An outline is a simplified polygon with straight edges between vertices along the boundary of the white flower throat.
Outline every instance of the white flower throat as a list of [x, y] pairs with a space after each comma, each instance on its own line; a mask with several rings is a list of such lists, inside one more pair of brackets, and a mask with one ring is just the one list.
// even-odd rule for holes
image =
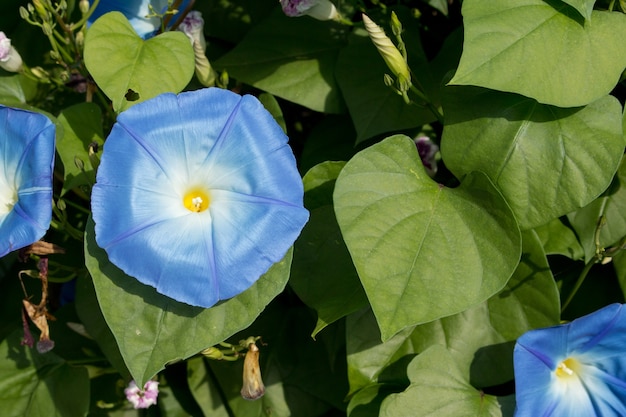
[[13, 188], [6, 185], [0, 183], [0, 215], [6, 215], [11, 211], [18, 200], [17, 190], [13, 189]]

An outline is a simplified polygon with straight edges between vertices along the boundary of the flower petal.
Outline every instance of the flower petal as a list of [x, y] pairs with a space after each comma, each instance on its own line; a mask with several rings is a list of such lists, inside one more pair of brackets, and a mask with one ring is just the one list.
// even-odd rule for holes
[[[134, 106], [120, 115], [106, 142], [92, 197], [92, 210], [96, 228], [96, 241], [107, 253], [111, 261], [125, 272], [169, 297], [195, 306], [210, 307], [220, 300], [235, 296], [248, 288], [276, 262], [280, 260], [295, 240], [308, 219], [308, 212], [303, 207], [303, 186], [287, 138], [271, 116], [255, 98], [219, 89], [205, 89], [178, 95], [165, 94]], [[208, 210], [193, 212], [183, 204], [187, 191], [197, 188], [206, 191]]]
[[[626, 358], [623, 353], [623, 348], [626, 341], [626, 312], [623, 305], [613, 304], [586, 316], [579, 318], [568, 324], [530, 331], [519, 338], [514, 351], [514, 360], [516, 384], [517, 416], [569, 416], [626, 415]], [[571, 359], [576, 365], [571, 376], [557, 376], [557, 367], [565, 360], [566, 365]]]
[[[626, 382], [617, 378], [595, 366], [583, 366], [584, 378], [581, 378], [587, 392], [593, 395], [590, 400], [594, 405], [595, 414], [602, 416], [626, 416]], [[589, 416], [594, 414], [585, 414]]]
[[[221, 277], [220, 294], [221, 298], [229, 298], [243, 291], [256, 281], [255, 276], [266, 271], [283, 257], [286, 249], [281, 239], [293, 242], [298, 236], [302, 227], [308, 219], [308, 212], [294, 204], [252, 196], [248, 196], [226, 191], [214, 191], [214, 203], [211, 207], [211, 214], [216, 220], [213, 226], [215, 252], [221, 255], [215, 258], [216, 274]], [[267, 238], [275, 235], [276, 239]]]
[[603, 369], [626, 381], [626, 370], [624, 366], [626, 361], [622, 358], [624, 345], [626, 341], [626, 310], [622, 304], [612, 304], [597, 311], [592, 314], [574, 320], [571, 324], [568, 343], [572, 348], [572, 353], [584, 357], [589, 357], [589, 361], [596, 363], [603, 362]]
[[26, 246], [40, 239], [48, 229], [51, 221], [52, 187], [52, 176], [55, 147], [55, 127], [46, 116], [32, 112], [0, 106], [0, 130], [2, 134], [0, 142], [0, 186], [2, 194], [15, 193], [17, 200], [11, 209], [0, 217], [0, 233], [3, 237], [0, 243], [0, 256], [4, 256], [9, 252]]
[[212, 188], [234, 191], [243, 194], [260, 196], [301, 206], [301, 196], [302, 182], [299, 176], [275, 167], [295, 167], [295, 159], [282, 130], [271, 117], [260, 118], [255, 115], [267, 113], [261, 103], [253, 96], [244, 96], [237, 107], [233, 109], [231, 116], [217, 140], [214, 149], [202, 163], [195, 175], [201, 178], [206, 175], [206, 181], [210, 182]]

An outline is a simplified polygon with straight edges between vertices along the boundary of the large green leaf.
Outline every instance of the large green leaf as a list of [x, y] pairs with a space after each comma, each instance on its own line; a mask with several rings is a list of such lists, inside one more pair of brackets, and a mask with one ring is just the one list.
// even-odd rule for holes
[[345, 43], [345, 30], [341, 25], [317, 21], [313, 19], [295, 19], [287, 17], [278, 7], [268, 18], [253, 28], [244, 39], [232, 50], [214, 63], [215, 67], [227, 71], [230, 76], [275, 95], [317, 111], [332, 113], [340, 113], [344, 111], [344, 104], [334, 78], [334, 68], [339, 50]]
[[408, 137], [397, 134], [359, 153], [347, 163], [337, 180], [334, 197], [337, 219], [362, 283], [381, 329], [384, 341], [405, 327], [427, 322], [462, 311], [485, 300], [504, 287], [519, 262], [521, 250], [521, 241], [519, 229], [510, 208], [486, 176], [478, 172], [469, 174], [457, 189], [449, 189], [431, 180], [423, 167], [414, 144]]
[[40, 354], [33, 348], [29, 348], [20, 344], [22, 332], [18, 330], [14, 332], [0, 344], [0, 402], [3, 417], [74, 417], [86, 415], [89, 407], [89, 378], [86, 368], [71, 366], [52, 351], [45, 354]]
[[601, 217], [604, 216], [605, 222], [600, 231], [599, 236], [599, 243], [601, 247], [605, 248], [618, 243], [622, 239], [626, 237], [626, 159], [624, 157], [617, 173], [615, 184], [610, 193], [595, 200], [588, 205], [575, 212], [567, 215], [580, 240], [584, 249], [586, 263], [596, 255], [596, 230]]
[[[406, 104], [402, 98], [392, 88], [385, 85], [383, 75], [390, 72], [364, 29], [356, 29], [351, 36], [349, 45], [341, 50], [337, 63], [336, 75], [357, 132], [356, 142], [359, 143], [376, 135], [416, 127], [436, 120], [434, 114], [426, 107]], [[419, 35], [406, 38], [410, 45], [415, 45], [408, 51], [411, 67], [422, 83], [432, 89], [434, 83], [429, 75], [429, 69], [426, 65], [424, 54], [419, 45]]]
[[493, 386], [513, 379], [512, 352], [515, 340], [522, 334], [531, 329], [558, 324], [560, 316], [559, 295], [545, 255], [534, 232], [524, 232], [522, 259], [513, 276], [502, 291], [480, 304], [455, 315], [401, 331], [382, 344], [372, 314], [365, 312], [349, 316], [346, 325], [348, 372], [351, 394], [373, 383], [400, 383], [400, 378], [390, 379], [390, 370], [396, 368], [404, 361], [434, 345], [444, 345], [455, 358], [465, 378], [478, 387]]
[[283, 290], [288, 280], [292, 251], [288, 252], [284, 259], [276, 264], [251, 287], [243, 293], [208, 309], [189, 306], [157, 293], [155, 289], [128, 276], [109, 261], [105, 251], [97, 246], [94, 236], [94, 223], [90, 220], [87, 227], [85, 242], [86, 265], [92, 277], [102, 313], [116, 340], [127, 367], [139, 386], [143, 385], [169, 362], [187, 358], [210, 346], [217, 344], [250, 324], [273, 298]]
[[296, 293], [306, 304], [317, 312], [318, 322], [313, 332], [313, 337], [329, 324], [367, 305], [367, 299], [339, 229], [332, 206], [332, 196], [335, 180], [345, 163], [341, 162], [325, 162], [314, 167], [304, 176], [305, 196], [305, 205], [312, 215], [295, 244], [290, 284]]
[[464, 49], [460, 64], [451, 84], [480, 86], [502, 91], [518, 93], [535, 99], [539, 102], [564, 107], [583, 106], [608, 94], [616, 85], [622, 72], [626, 66], [626, 50], [623, 46], [623, 41], [626, 37], [626, 15], [619, 13], [593, 11], [590, 21], [584, 22], [568, 4], [535, 0], [517, 0], [499, 1], [465, 0], [462, 8], [465, 32]]
[[607, 188], [617, 168], [624, 149], [624, 139], [621, 126], [621, 106], [615, 97], [606, 96], [582, 108], [563, 109], [541, 104], [522, 96], [471, 87], [450, 87], [444, 99], [446, 122], [442, 140], [441, 153], [447, 167], [459, 178], [474, 171], [485, 172], [502, 193], [512, 208], [522, 230], [536, 227], [589, 203]]
[[88, 195], [91, 188], [95, 181], [95, 172], [89, 157], [89, 150], [90, 144], [94, 143], [99, 146], [103, 145], [102, 115], [99, 107], [92, 103], [81, 103], [64, 109], [58, 117], [58, 121], [64, 127], [63, 134], [57, 141], [56, 146], [64, 168], [64, 180], [62, 194], [76, 187], [85, 187]]
[[181, 32], [166, 32], [146, 41], [142, 40], [125, 17], [120, 12], [110, 12], [98, 18], [89, 29], [85, 38], [84, 60], [88, 70], [98, 85], [112, 101], [114, 110], [120, 112], [135, 104], [149, 99], [166, 92], [179, 93], [191, 80], [194, 70], [194, 53], [188, 38]]
[[413, 416], [411, 417], [433, 416], [477, 417], [481, 416], [501, 417], [502, 413], [496, 397], [485, 394], [472, 387], [450, 353], [443, 347], [435, 345], [415, 358], [409, 365], [407, 371], [411, 384], [404, 392], [391, 395], [382, 403], [380, 417]]
[[524, 233], [522, 260], [504, 290], [492, 297], [486, 302], [458, 314], [416, 327], [411, 337], [417, 351], [425, 351], [430, 345], [439, 344], [446, 347], [455, 358], [464, 376], [476, 387], [488, 387], [498, 385], [513, 379], [513, 348], [516, 339], [524, 333], [535, 328], [552, 326], [558, 324], [560, 319], [560, 306], [559, 293], [540, 242], [533, 231]]

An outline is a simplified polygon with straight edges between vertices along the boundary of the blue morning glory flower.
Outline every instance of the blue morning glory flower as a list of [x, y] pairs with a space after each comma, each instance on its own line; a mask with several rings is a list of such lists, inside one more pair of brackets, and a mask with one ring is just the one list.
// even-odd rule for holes
[[195, 306], [210, 307], [218, 301], [233, 297], [247, 289], [276, 262], [282, 259], [308, 219], [308, 212], [303, 206], [303, 185], [286, 135], [257, 99], [216, 88], [210, 88], [176, 95], [168, 93], [135, 105], [121, 114], [106, 141], [92, 196], [92, 206], [96, 241], [107, 253], [111, 262], [131, 276], [176, 300]]
[[626, 311], [622, 304], [613, 304], [564, 325], [530, 331], [519, 338], [514, 351], [514, 361], [517, 409], [515, 416], [539, 417], [544, 416], [563, 417], [626, 416]]
[[[121, 12], [130, 22], [133, 27], [140, 37], [147, 39], [151, 37], [160, 29], [161, 20], [155, 17], [149, 18], [145, 17], [151, 13], [149, 6], [150, 4], [156, 12], [162, 13], [167, 10], [168, 4], [168, 0], [100, 0], [94, 12], [89, 18], [89, 23], [93, 23], [98, 18], [106, 13], [113, 11]], [[178, 19], [180, 13], [184, 11], [189, 4], [190, 0], [184, 0], [176, 9], [180, 12], [171, 18], [170, 23], [175, 23]]]
[[46, 116], [23, 110], [0, 106], [0, 237], [0, 256], [29, 245], [40, 239], [49, 228], [52, 214], [52, 178], [55, 149], [55, 127]]

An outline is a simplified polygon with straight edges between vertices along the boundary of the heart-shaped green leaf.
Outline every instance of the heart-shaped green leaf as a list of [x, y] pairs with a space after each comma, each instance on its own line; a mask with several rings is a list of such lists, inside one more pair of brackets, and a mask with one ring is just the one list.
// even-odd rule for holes
[[208, 347], [223, 341], [238, 331], [250, 325], [270, 301], [283, 290], [288, 280], [292, 253], [291, 249], [282, 261], [277, 263], [251, 287], [241, 294], [207, 309], [189, 306], [157, 293], [155, 289], [143, 284], [124, 273], [109, 261], [105, 251], [96, 245], [93, 223], [91, 219], [87, 226], [85, 242], [86, 265], [92, 277], [96, 291], [99, 305], [105, 319], [117, 341], [122, 356], [131, 374], [139, 386], [143, 385], [169, 362], [187, 358]]
[[619, 164], [624, 148], [624, 139], [621, 126], [621, 105], [613, 96], [606, 96], [583, 108], [563, 109], [541, 104], [522, 96], [471, 87], [450, 87], [444, 99], [444, 108], [447, 116], [442, 140], [441, 153], [447, 167], [459, 178], [473, 171], [485, 172], [502, 193], [512, 208], [522, 230], [536, 227], [589, 203], [607, 188]]
[[167, 92], [177, 93], [183, 90], [190, 81], [194, 71], [194, 54], [189, 40], [183, 32], [166, 32], [146, 41], [142, 40], [125, 17], [120, 12], [110, 12], [97, 19], [89, 29], [85, 38], [84, 58], [87, 68], [98, 85], [111, 100], [115, 111], [120, 112], [135, 104]]
[[523, 233], [523, 252], [522, 259], [513, 276], [502, 291], [485, 302], [458, 314], [416, 327], [411, 337], [413, 345], [418, 352], [423, 351], [432, 345], [439, 344], [446, 347], [452, 353], [464, 375], [476, 387], [487, 387], [501, 384], [513, 379], [513, 348], [516, 339], [526, 332], [535, 328], [551, 326], [559, 323], [560, 315], [560, 302], [558, 290], [539, 240], [533, 231]]
[[348, 162], [337, 179], [334, 196], [337, 219], [356, 268], [380, 327], [383, 340], [388, 339], [403, 328], [457, 313], [483, 301], [503, 288], [517, 266], [521, 252], [521, 237], [516, 221], [508, 205], [486, 176], [481, 173], [472, 173], [466, 177], [459, 188], [449, 189], [431, 180], [420, 161], [415, 144], [406, 136], [396, 135], [360, 152]]
[[385, 342], [381, 344], [374, 319], [370, 311], [350, 315], [346, 322], [348, 374], [352, 393], [373, 383], [390, 382], [389, 370], [396, 362], [409, 358], [436, 344], [444, 346], [452, 353], [465, 377], [478, 387], [489, 387], [513, 379], [512, 358], [514, 341], [522, 334], [534, 328], [550, 326], [558, 323], [560, 316], [559, 294], [545, 255], [536, 234], [532, 231], [523, 233], [523, 252], [521, 261], [504, 289], [484, 302], [457, 314], [401, 331]]
[[568, 4], [538, 0], [515, 0], [499, 1], [465, 0], [462, 7], [465, 32], [464, 49], [458, 69], [450, 84], [479, 86], [502, 91], [518, 93], [535, 99], [539, 102], [564, 107], [583, 106], [605, 96], [613, 89], [626, 65], [626, 50], [623, 46], [623, 41], [626, 37], [626, 15], [619, 13], [594, 11], [586, 23]]
[[429, 416], [483, 417], [503, 417], [496, 397], [480, 392], [469, 384], [467, 379], [459, 368], [452, 355], [443, 346], [435, 345], [418, 356], [408, 365], [407, 372], [411, 385], [403, 393], [389, 395], [382, 403], [380, 417], [412, 416], [414, 417]]

